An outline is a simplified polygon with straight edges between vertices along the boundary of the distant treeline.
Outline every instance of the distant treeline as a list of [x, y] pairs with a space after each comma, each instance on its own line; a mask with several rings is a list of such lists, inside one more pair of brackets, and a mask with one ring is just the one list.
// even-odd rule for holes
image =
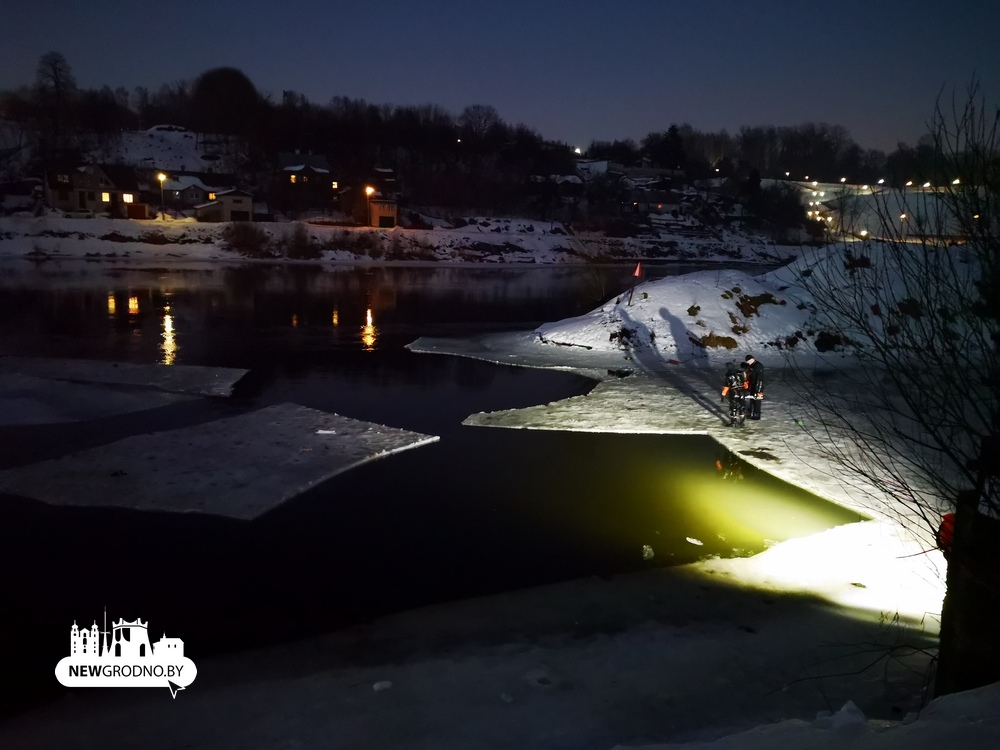
[[[552, 143], [528, 126], [505, 123], [492, 105], [470, 105], [456, 116], [435, 105], [407, 106], [379, 105], [338, 96], [323, 104], [314, 103], [298, 92], [284, 91], [279, 102], [261, 94], [243, 73], [233, 68], [213, 68], [193, 80], [164, 85], [153, 93], [144, 87], [85, 89], [77, 88], [69, 63], [56, 51], [40, 58], [34, 85], [0, 93], [0, 119], [24, 129], [23, 137], [31, 139], [41, 160], [79, 143], [82, 135], [113, 139], [117, 133], [164, 124], [179, 125], [201, 132], [239, 136], [247, 142], [250, 168], [264, 171], [277, 152], [298, 149], [328, 156], [345, 178], [379, 164], [396, 168], [406, 179], [408, 191], [418, 191], [424, 203], [454, 204], [475, 195], [482, 204], [504, 205], [510, 185], [523, 184], [529, 175], [571, 174], [576, 153], [566, 144]], [[673, 124], [640, 140], [593, 141], [583, 155], [629, 165], [640, 163], [683, 171], [691, 179], [754, 171], [762, 177], [836, 181], [845, 176], [851, 182], [938, 180], [934, 147], [928, 135], [914, 147], [902, 144], [890, 154], [860, 147], [842, 126], [808, 122], [802, 125], [743, 127], [736, 133], [700, 131], [686, 124]]]

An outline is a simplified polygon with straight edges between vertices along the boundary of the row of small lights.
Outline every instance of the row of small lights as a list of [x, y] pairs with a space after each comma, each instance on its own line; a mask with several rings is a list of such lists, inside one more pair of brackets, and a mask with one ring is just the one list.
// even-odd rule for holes
[[[932, 187], [931, 181], [927, 181], [921, 186], [924, 188], [928, 188]], [[905, 187], [912, 187], [915, 183], [911, 180], [905, 183]], [[960, 179], [957, 178], [952, 181], [951, 185], [956, 185], [960, 184]], [[844, 184], [848, 181], [846, 177], [840, 177], [840, 183]], [[877, 185], [883, 185], [885, 182], [884, 178], [877, 181]], [[861, 190], [866, 190], [871, 187], [867, 184], [861, 186]], [[818, 185], [818, 181], [811, 181], [814, 187]], [[790, 172], [785, 172], [786, 177], [790, 176]], [[805, 180], [809, 181], [809, 176], [805, 175]], [[815, 194], [816, 190], [812, 192]]]
[[[928, 188], [932, 187], [930, 181], [923, 183], [923, 188]], [[906, 187], [911, 187], [915, 183], [911, 180], [905, 183]], [[840, 177], [840, 183], [847, 183], [847, 177]], [[960, 184], [960, 179], [956, 178], [951, 184], [956, 185]], [[877, 181], [877, 185], [883, 185], [885, 182], [884, 178]], [[575, 153], [579, 155], [581, 152], [581, 148], [574, 149]], [[861, 186], [863, 190], [869, 189], [869, 185], [866, 184]], [[785, 174], [786, 178], [790, 178], [790, 172], [786, 170]], [[714, 168], [714, 172], [720, 172], [720, 168]], [[817, 186], [819, 182], [813, 181], [813, 186]], [[807, 174], [804, 179], [808, 182], [809, 176]]]
[[[931, 182], [929, 181], [922, 185], [923, 188], [928, 188], [932, 187]], [[913, 181], [911, 180], [904, 183], [908, 188], [914, 185]], [[840, 183], [847, 183], [847, 177], [840, 177]], [[951, 184], [956, 185], [960, 184], [960, 179], [956, 178]], [[883, 185], [885, 182], [884, 178], [877, 181], [877, 185]], [[868, 183], [861, 186], [863, 190], [870, 189]], [[812, 181], [813, 186], [817, 186], [819, 182], [815, 181]], [[790, 172], [786, 171], [785, 174], [786, 178], [790, 176]], [[809, 176], [807, 174], [804, 178], [806, 182], [809, 180]], [[716, 173], [720, 171], [720, 168], [715, 168]]]

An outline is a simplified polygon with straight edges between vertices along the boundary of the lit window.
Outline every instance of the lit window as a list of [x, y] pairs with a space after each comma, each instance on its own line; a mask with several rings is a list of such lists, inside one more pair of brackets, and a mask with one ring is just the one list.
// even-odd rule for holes
[[134, 203], [134, 198], [133, 194], [127, 193], [122, 194], [122, 199], [124, 203]]
[[212, 192], [211, 191], [208, 195], [208, 200], [211, 201], [215, 201], [216, 199], [216, 193]]
[[297, 175], [293, 174], [291, 175], [290, 176], [290, 183], [294, 185], [297, 181]]
[[308, 182], [308, 177], [307, 175], [303, 175], [303, 182]]
[[108, 192], [102, 192], [101, 197], [102, 202], [109, 203], [111, 199], [110, 197], [110, 193]]
[[331, 184], [331, 188], [334, 190], [338, 189], [338, 182], [336, 181], [332, 181]]

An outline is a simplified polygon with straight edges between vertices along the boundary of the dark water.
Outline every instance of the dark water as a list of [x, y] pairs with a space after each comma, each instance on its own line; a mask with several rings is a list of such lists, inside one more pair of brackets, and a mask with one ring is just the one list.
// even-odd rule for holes
[[233, 399], [184, 404], [82, 424], [0, 429], [0, 467], [287, 401], [362, 419], [442, 436], [439, 443], [374, 462], [328, 481], [254, 522], [88, 508], [56, 508], [19, 498], [0, 498], [0, 562], [6, 572], [0, 604], [0, 633], [6, 643], [34, 644], [22, 653], [21, 675], [39, 691], [52, 688], [51, 669], [67, 648], [67, 628], [102, 616], [150, 619], [152, 629], [183, 637], [190, 656], [275, 642], [419, 605], [561, 580], [687, 562], [708, 554], [751, 554], [778, 540], [854, 520], [858, 517], [733, 460], [707, 437], [574, 434], [462, 427], [470, 413], [534, 405], [588, 392], [593, 382], [569, 374], [499, 366], [460, 358], [413, 354], [403, 347], [420, 335], [469, 335], [485, 331], [523, 329], [586, 311], [629, 284], [629, 269], [582, 270], [233, 268], [196, 271], [117, 271], [70, 263], [62, 267], [10, 270], [0, 279], [0, 353], [251, 368]]

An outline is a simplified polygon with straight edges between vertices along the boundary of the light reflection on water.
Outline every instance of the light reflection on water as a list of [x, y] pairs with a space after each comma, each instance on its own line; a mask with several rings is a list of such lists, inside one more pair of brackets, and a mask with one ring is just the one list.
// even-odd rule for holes
[[[581, 293], [581, 271], [492, 272], [420, 271], [309, 273], [253, 268], [224, 273], [72, 277], [69, 285], [38, 283], [12, 287], [0, 280], [0, 351], [22, 354], [249, 368], [252, 374], [232, 402], [193, 405], [198, 419], [219, 418], [220, 410], [251, 409], [287, 402], [442, 437], [439, 443], [370, 463], [325, 482], [254, 523], [242, 524], [200, 516], [41, 508], [26, 502], [0, 505], [0, 566], [55, 573], [38, 586], [32, 581], [0, 604], [0, 616], [16, 614], [25, 638], [107, 599], [126, 599], [154, 620], [192, 613], [178, 628], [200, 644], [230, 646], [232, 633], [247, 633], [245, 645], [264, 634], [246, 631], [246, 622], [274, 623], [277, 609], [287, 612], [290, 633], [434, 602], [578, 577], [688, 562], [702, 556], [751, 554], [780, 539], [855, 520], [854, 516], [737, 462], [706, 436], [606, 435], [463, 427], [460, 422], [471, 413], [529, 406], [585, 394], [593, 383], [572, 374], [506, 367], [463, 358], [412, 354], [404, 346], [418, 336], [463, 335], [524, 328], [585, 312], [596, 304]], [[169, 409], [134, 414], [112, 439], [184, 425]], [[62, 574], [82, 560], [118, 575], [84, 580]], [[36, 430], [39, 446], [73, 433], [77, 424]], [[630, 269], [622, 269], [621, 287], [628, 288]]]
[[366, 309], [366, 323], [361, 329], [361, 342], [365, 351], [374, 351], [377, 340], [377, 330], [373, 323], [373, 317], [371, 308]]
[[163, 318], [163, 341], [162, 346], [163, 356], [161, 360], [162, 364], [170, 365], [174, 364], [176, 358], [177, 346], [172, 317], [169, 313], [169, 306], [165, 311]]
[[[769, 484], [729, 458], [716, 469], [717, 452], [692, 439], [690, 461], [702, 467], [690, 474], [684, 462], [666, 462], [648, 446], [659, 445], [653, 438], [632, 441], [609, 435], [600, 442], [610, 454], [628, 444], [632, 455], [619, 468], [598, 455], [588, 459], [566, 452], [577, 441], [549, 434], [537, 448], [545, 466], [534, 466], [535, 456], [523, 449], [540, 438], [523, 434], [468, 437], [459, 422], [471, 413], [544, 403], [587, 391], [586, 381], [557, 373], [531, 372], [455, 358], [412, 354], [403, 347], [417, 337], [524, 328], [586, 311], [593, 305], [582, 296], [580, 282], [587, 269], [570, 273], [565, 269], [484, 273], [452, 269], [302, 270], [242, 268], [191, 275], [175, 272], [156, 276], [95, 274], [87, 283], [75, 277], [72, 289], [36, 285], [20, 294], [0, 287], [0, 348], [12, 353], [249, 368], [253, 376], [246, 395], [252, 408], [288, 401], [360, 419], [442, 436], [441, 445], [379, 463], [374, 472], [393, 483], [409, 481], [394, 470], [416, 460], [411, 469], [440, 484], [427, 491], [467, 498], [469, 482], [489, 481], [504, 489], [493, 502], [519, 518], [534, 516], [533, 506], [549, 493], [591, 497], [592, 514], [568, 508], [553, 518], [585, 535], [623, 534], [627, 558], [641, 562], [647, 546], [656, 565], [686, 554], [742, 554], [761, 550], [766, 540], [799, 535], [843, 520], [825, 506], [812, 505], [808, 495], [775, 481]], [[599, 498], [629, 492], [628, 508], [609, 509]], [[532, 501], [514, 511], [511, 497], [526, 493]], [[523, 465], [513, 472], [503, 462], [516, 453]], [[693, 551], [687, 537], [703, 542], [704, 550]], [[629, 285], [629, 269], [622, 269], [622, 284]], [[398, 487], [385, 487], [387, 495], [398, 494]], [[509, 482], [499, 482], [497, 474], [510, 475]], [[459, 454], [479, 445], [480, 452]]]

